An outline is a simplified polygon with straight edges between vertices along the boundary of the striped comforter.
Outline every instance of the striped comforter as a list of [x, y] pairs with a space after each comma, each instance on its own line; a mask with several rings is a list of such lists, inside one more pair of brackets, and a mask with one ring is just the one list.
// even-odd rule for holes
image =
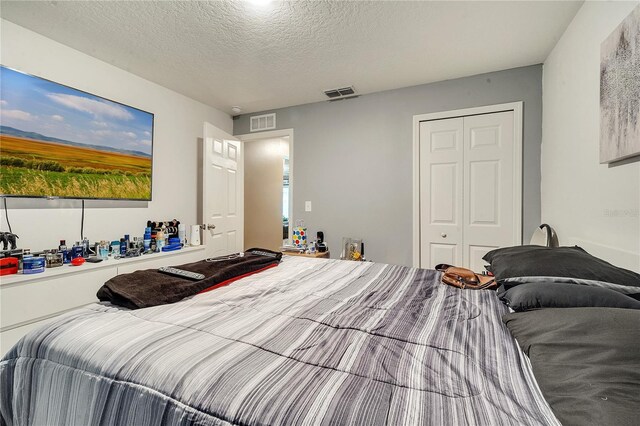
[[438, 272], [382, 264], [286, 257], [280, 266], [222, 288], [174, 304], [130, 311], [98, 303], [66, 315], [25, 337], [0, 362], [0, 423], [12, 425], [188, 425], [296, 425], [300, 424], [367, 425], [558, 424], [536, 385], [527, 362], [500, 319], [506, 310], [492, 291], [463, 291], [439, 284]]

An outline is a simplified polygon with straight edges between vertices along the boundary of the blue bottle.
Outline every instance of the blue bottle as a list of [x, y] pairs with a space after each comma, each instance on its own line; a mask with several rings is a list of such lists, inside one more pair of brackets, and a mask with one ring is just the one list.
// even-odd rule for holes
[[82, 257], [83, 255], [83, 246], [80, 242], [76, 242], [72, 248], [71, 249], [71, 259], [74, 259], [78, 257]]
[[143, 239], [144, 251], [146, 252], [150, 251], [151, 239], [151, 229], [152, 228], [149, 227], [145, 228], [144, 238]]

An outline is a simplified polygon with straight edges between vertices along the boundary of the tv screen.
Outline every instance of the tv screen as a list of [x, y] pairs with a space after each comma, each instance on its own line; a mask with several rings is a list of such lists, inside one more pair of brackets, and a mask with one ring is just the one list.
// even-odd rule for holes
[[152, 154], [154, 115], [150, 113], [44, 79], [0, 66], [0, 192], [1, 196], [103, 199], [151, 200], [152, 188]]

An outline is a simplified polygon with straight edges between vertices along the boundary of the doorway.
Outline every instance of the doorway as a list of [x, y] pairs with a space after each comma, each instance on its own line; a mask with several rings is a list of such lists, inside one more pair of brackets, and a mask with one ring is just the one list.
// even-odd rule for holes
[[290, 236], [290, 231], [292, 204], [292, 131], [272, 131], [238, 136], [244, 147], [245, 184], [244, 201], [245, 205], [244, 228], [244, 244], [246, 248], [255, 247], [266, 248], [272, 250], [279, 250]]

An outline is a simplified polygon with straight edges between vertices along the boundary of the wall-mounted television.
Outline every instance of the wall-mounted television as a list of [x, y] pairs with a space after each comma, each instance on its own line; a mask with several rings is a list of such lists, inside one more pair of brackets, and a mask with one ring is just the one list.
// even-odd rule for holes
[[154, 114], [0, 65], [0, 196], [91, 199], [152, 200], [152, 158]]

